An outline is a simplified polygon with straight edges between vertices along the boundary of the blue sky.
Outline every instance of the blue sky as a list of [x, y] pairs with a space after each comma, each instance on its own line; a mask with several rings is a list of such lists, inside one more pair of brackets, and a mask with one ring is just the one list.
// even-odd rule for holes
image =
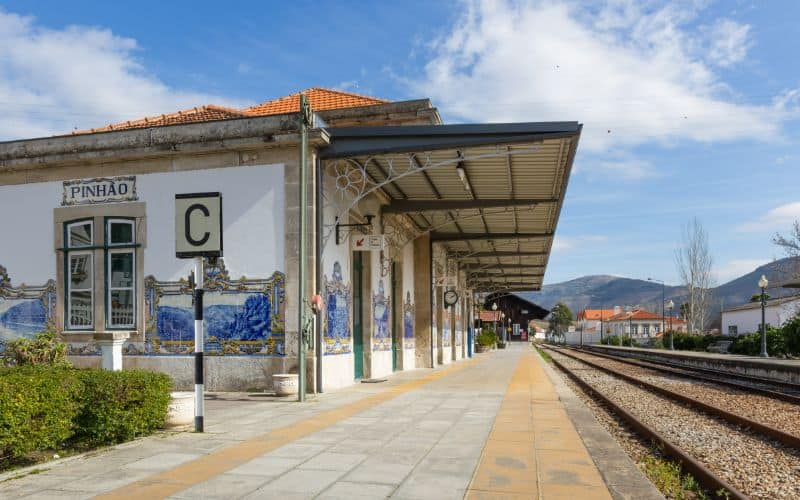
[[430, 96], [447, 122], [579, 120], [585, 126], [545, 283], [557, 282], [587, 274], [611, 274], [637, 278], [656, 277], [677, 285], [674, 257], [683, 224], [696, 215], [707, 229], [720, 284], [782, 255], [770, 240], [775, 231], [787, 232], [800, 213], [800, 67], [794, 48], [800, 46], [800, 1], [762, 2], [502, 1], [490, 2], [236, 2], [137, 2], [134, 11], [124, 2], [47, 1], [1, 2], [0, 25], [0, 139], [41, 136], [210, 103], [238, 106], [260, 102], [312, 86], [333, 87], [395, 100]]

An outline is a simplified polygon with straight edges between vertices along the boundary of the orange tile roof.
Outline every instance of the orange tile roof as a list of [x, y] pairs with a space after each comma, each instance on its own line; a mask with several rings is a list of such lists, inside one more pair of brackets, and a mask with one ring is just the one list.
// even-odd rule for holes
[[82, 134], [120, 130], [145, 128], [168, 125], [211, 121], [246, 117], [250, 115], [235, 109], [210, 104], [168, 114], [164, 114], [156, 116], [146, 117], [141, 119], [112, 124], [102, 127], [79, 131], [74, 131], [73, 134]]
[[635, 310], [630, 312], [624, 312], [613, 316], [607, 319], [610, 321], [627, 320], [631, 319], [636, 320], [660, 320], [663, 318], [661, 316], [651, 312], [643, 310]]
[[579, 321], [584, 319], [589, 320], [594, 320], [607, 319], [614, 316], [614, 309], [586, 309], [578, 312], [577, 319]]
[[299, 96], [303, 92], [308, 99], [313, 111], [320, 111], [383, 104], [391, 101], [327, 88], [314, 87], [266, 102], [241, 109], [228, 108], [210, 104], [168, 114], [146, 117], [141, 119], [112, 124], [102, 127], [71, 132], [75, 134], [84, 134], [171, 125], [260, 116], [265, 116], [297, 112], [299, 108]]
[[299, 97], [301, 93], [305, 94], [312, 109], [318, 111], [366, 106], [387, 103], [387, 100], [351, 93], [337, 90], [315, 87], [243, 109], [242, 111], [253, 116], [263, 116], [296, 112], [299, 110]]

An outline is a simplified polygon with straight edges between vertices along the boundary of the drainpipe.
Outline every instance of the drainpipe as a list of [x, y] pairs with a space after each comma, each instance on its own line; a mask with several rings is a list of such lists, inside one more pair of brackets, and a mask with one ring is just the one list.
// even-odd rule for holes
[[[326, 292], [320, 288], [323, 282], [322, 241], [323, 215], [323, 183], [322, 162], [318, 155], [315, 160], [315, 182], [316, 192], [315, 197], [316, 233], [315, 250], [316, 282], [318, 290], [322, 295]], [[324, 311], [320, 314], [316, 314], [316, 333], [316, 388], [319, 393], [323, 392], [322, 377], [322, 358], [324, 354], [323, 349], [323, 314], [328, 313]]]

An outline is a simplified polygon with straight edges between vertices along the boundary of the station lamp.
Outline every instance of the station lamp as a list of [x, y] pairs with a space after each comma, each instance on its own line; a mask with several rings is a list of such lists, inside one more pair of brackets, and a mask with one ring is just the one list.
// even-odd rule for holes
[[758, 282], [758, 286], [761, 290], [761, 349], [760, 356], [765, 358], [769, 356], [767, 351], [766, 334], [765, 312], [766, 300], [766, 295], [765, 291], [769, 283], [765, 275], [762, 275]]

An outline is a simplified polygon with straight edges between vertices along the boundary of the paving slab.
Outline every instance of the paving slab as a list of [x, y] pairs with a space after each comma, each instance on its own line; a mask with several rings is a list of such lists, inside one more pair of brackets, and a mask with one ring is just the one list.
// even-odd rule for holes
[[[213, 498], [331, 498], [386, 498], [409, 499], [496, 498], [609, 498], [607, 482], [624, 480], [625, 472], [601, 475], [585, 450], [581, 433], [572, 426], [573, 415], [527, 345], [513, 345], [507, 349], [439, 369], [397, 373], [384, 384], [365, 384], [309, 398], [310, 403], [280, 402], [245, 394], [215, 394], [207, 404], [207, 434], [180, 432], [142, 439], [67, 463], [55, 464], [38, 476], [0, 483], [0, 497], [58, 498]], [[604, 445], [591, 434], [595, 449], [605, 453]], [[627, 493], [646, 491], [638, 486], [625, 489]]]

